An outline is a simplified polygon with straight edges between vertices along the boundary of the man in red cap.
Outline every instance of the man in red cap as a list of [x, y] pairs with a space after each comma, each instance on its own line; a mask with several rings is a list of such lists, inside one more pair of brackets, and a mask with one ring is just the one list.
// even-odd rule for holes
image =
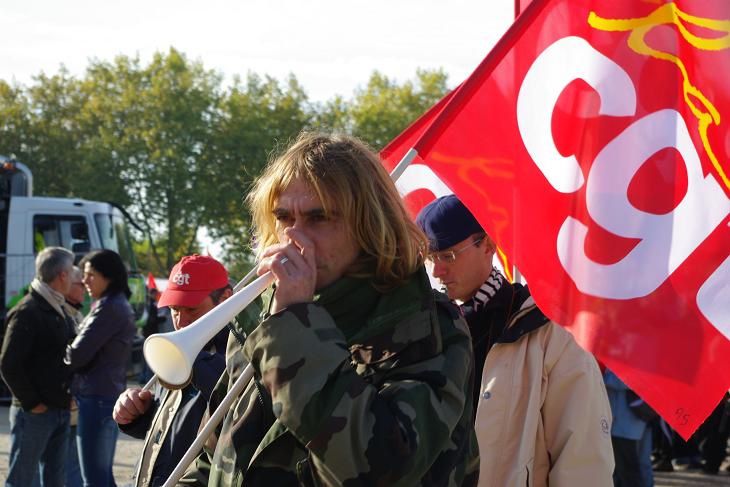
[[[145, 438], [145, 445], [135, 476], [137, 486], [157, 486], [163, 484], [196, 437], [212, 391], [225, 367], [225, 351], [228, 331], [225, 327], [199, 354], [194, 363], [190, 383], [182, 389], [174, 390], [164, 389], [158, 384], [154, 393], [131, 387], [119, 396], [112, 416], [123, 432], [137, 438]], [[232, 295], [227, 272], [221, 263], [208, 256], [193, 255], [184, 257], [173, 268], [169, 277], [168, 284], [157, 305], [170, 307], [174, 328], [178, 330], [187, 326], [205, 314], [218, 304]]]

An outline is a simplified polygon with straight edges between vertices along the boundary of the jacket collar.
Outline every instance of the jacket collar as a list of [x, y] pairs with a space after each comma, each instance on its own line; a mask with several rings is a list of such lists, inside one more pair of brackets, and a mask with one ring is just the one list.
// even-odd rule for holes
[[[366, 366], [378, 364], [378, 368], [387, 368], [393, 365], [392, 361], [397, 357], [400, 365], [404, 359], [411, 359], [429, 357], [440, 353], [442, 346], [434, 295], [424, 266], [421, 266], [409, 279], [406, 283], [397, 288], [384, 293], [378, 292], [365, 313], [359, 320], [362, 324], [357, 331], [351, 334], [351, 327], [346, 327], [346, 338], [353, 365], [360, 364]], [[342, 330], [344, 321], [338, 310], [360, 309], [362, 294], [355, 292], [339, 293], [336, 309], [319, 302], [324, 292], [315, 297], [315, 304], [323, 306], [332, 316], [337, 326]], [[273, 286], [261, 295], [262, 319], [268, 317], [274, 290]], [[246, 336], [259, 324], [253, 320], [250, 326], [243, 330]], [[332, 285], [337, 286], [344, 283], [338, 282]]]
[[505, 329], [497, 341], [499, 343], [511, 343], [516, 341], [523, 336], [547, 324], [549, 320], [536, 305], [527, 287], [520, 284], [510, 285], [514, 290], [514, 299], [513, 308], [516, 310], [511, 312], [507, 325]]
[[[549, 321], [536, 306], [528, 288], [519, 283], [511, 284], [505, 279], [498, 290], [483, 306], [479, 306], [472, 300], [462, 306], [462, 310], [470, 326], [473, 337], [488, 334], [495, 337], [489, 346], [494, 343], [509, 343], [514, 342], [524, 335], [539, 328]], [[489, 330], [483, 328], [489, 326]]]
[[28, 292], [37, 304], [39, 308], [46, 312], [52, 312], [57, 315], [57, 312], [45, 298], [39, 293], [32, 289]]
[[438, 320], [433, 293], [425, 270], [422, 266], [404, 285], [387, 293], [382, 293], [372, 312], [367, 318], [365, 327], [347, 342], [354, 365], [377, 365], [379, 369], [393, 367], [396, 357], [400, 366], [412, 361], [419, 360], [440, 353], [442, 346]]

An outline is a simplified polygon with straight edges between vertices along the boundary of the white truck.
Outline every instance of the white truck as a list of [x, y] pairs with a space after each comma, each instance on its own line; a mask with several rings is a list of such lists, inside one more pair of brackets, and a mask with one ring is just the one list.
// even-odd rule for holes
[[[4, 334], [4, 319], [7, 312], [24, 294], [35, 273], [34, 261], [38, 251], [47, 246], [62, 246], [75, 253], [77, 260], [92, 249], [110, 249], [119, 253], [129, 269], [129, 284], [132, 294], [130, 301], [135, 312], [138, 328], [143, 325], [147, 317], [146, 303], [147, 293], [143, 276], [138, 272], [136, 260], [129, 239], [128, 224], [136, 225], [122, 208], [110, 203], [71, 198], [38, 197], [33, 195], [33, 180], [31, 171], [24, 164], [0, 155], [0, 295], [2, 302], [0, 309], [0, 327]], [[129, 372], [134, 373], [142, 369], [141, 344], [142, 338], [138, 337], [134, 344]], [[10, 397], [5, 385], [0, 380], [0, 402], [7, 402]]]
[[130, 243], [127, 224], [134, 224], [122, 209], [110, 203], [71, 198], [34, 197], [32, 174], [28, 167], [17, 161], [0, 156], [0, 295], [2, 299], [2, 316], [21, 296], [35, 274], [34, 261], [38, 251], [47, 246], [62, 246], [74, 252], [78, 259], [92, 249], [110, 249], [120, 253], [130, 272], [129, 283], [134, 296], [130, 299], [138, 320], [144, 320], [146, 292], [143, 277], [138, 273], [135, 257]]

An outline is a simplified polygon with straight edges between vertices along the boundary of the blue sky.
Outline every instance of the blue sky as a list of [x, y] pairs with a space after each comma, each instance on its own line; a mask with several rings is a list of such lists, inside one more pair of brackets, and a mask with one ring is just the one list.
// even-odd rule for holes
[[200, 59], [207, 68], [221, 71], [228, 77], [249, 72], [268, 74], [281, 79], [290, 72], [295, 74], [313, 100], [326, 100], [338, 93], [349, 97], [355, 87], [364, 85], [374, 68], [401, 81], [413, 77], [417, 67], [432, 68], [442, 67], [449, 73], [451, 86], [458, 84], [473, 70], [512, 21], [513, 2], [509, 0], [440, 0], [298, 0], [209, 0], [205, 2], [158, 0], [112, 2], [105, 0], [4, 0], [0, 5], [0, 79], [26, 84], [39, 72], [53, 74], [63, 64], [75, 75], [82, 74], [90, 59], [112, 60], [117, 54], [138, 55], [146, 62], [155, 51], [165, 51], [172, 45], [194, 59]]

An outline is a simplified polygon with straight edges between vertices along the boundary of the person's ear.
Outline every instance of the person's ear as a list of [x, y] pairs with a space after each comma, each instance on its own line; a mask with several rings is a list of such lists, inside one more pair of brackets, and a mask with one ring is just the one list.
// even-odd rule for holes
[[493, 253], [496, 252], [496, 245], [493, 240], [489, 237], [485, 235], [483, 242], [485, 254]]
[[233, 292], [232, 288], [228, 287], [230, 288], [226, 288], [221, 295], [221, 301], [222, 301], [232, 296]]

